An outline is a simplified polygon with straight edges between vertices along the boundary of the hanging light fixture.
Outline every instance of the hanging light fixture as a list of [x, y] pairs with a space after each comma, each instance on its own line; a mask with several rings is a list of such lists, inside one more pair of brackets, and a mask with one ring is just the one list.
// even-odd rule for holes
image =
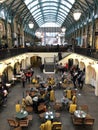
[[73, 14], [74, 20], [78, 21], [80, 19], [81, 15], [81, 11], [78, 9], [76, 10], [75, 10]]
[[2, 3], [6, 0], [0, 0], [0, 3]]
[[29, 27], [31, 30], [34, 26], [33, 22], [29, 22]]
[[39, 31], [38, 31], [34, 34], [39, 38], [41, 38], [41, 34], [43, 34]]
[[63, 33], [67, 30], [66, 29], [65, 27], [61, 27], [63, 28], [61, 29]]

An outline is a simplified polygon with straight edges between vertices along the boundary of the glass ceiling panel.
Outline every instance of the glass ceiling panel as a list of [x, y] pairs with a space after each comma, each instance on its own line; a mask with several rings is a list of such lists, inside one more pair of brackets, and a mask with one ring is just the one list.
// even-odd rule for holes
[[43, 10], [44, 13], [46, 13], [49, 12], [47, 13], [54, 12], [55, 14], [56, 10], [52, 10], [50, 9], [48, 10]]
[[25, 3], [32, 14], [32, 16], [33, 16], [35, 20], [38, 24], [40, 26], [46, 22], [48, 22], [52, 21], [56, 23], [59, 23], [60, 25], [61, 26], [70, 10], [71, 9], [73, 4], [74, 4], [75, 0], [24, 0], [25, 2]]
[[63, 13], [61, 14], [66, 14], [67, 16], [68, 12], [66, 10], [59, 8], [59, 11]]
[[55, 23], [51, 23], [53, 22], [49, 23], [51, 22], [47, 23], [46, 23], [41, 26], [42, 27], [50, 27], [50, 23], [52, 26], [53, 27], [59, 27], [59, 25]]
[[70, 9], [66, 8], [64, 5], [60, 5], [60, 9], [61, 8], [67, 11], [68, 13]]
[[58, 4], [56, 3], [42, 3], [42, 6], [48, 6], [53, 5], [54, 6], [58, 6]]
[[36, 9], [38, 10], [33, 12], [32, 13], [33, 16], [38, 13], [41, 12], [40, 9]]

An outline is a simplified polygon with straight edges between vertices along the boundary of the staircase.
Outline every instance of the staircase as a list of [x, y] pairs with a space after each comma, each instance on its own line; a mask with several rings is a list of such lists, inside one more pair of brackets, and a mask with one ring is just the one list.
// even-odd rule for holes
[[54, 57], [46, 57], [44, 60], [44, 67], [43, 72], [47, 74], [54, 74], [55, 72], [55, 61]]

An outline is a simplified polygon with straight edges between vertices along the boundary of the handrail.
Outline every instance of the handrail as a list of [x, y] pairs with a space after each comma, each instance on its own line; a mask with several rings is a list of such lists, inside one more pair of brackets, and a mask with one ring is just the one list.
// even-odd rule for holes
[[[39, 53], [46, 52], [47, 53], [48, 51], [48, 53], [53, 52], [59, 53], [58, 52], [58, 50], [56, 50], [56, 46], [52, 46], [48, 48], [44, 46], [40, 46], [36, 47], [32, 47], [22, 48], [18, 48], [4, 49], [0, 49], [0, 60], [1, 60], [13, 57], [14, 56], [26, 53], [30, 52], [28, 53], [39, 52]], [[96, 50], [91, 48], [89, 49], [90, 48], [75, 47], [74, 49], [74, 53], [80, 54], [85, 56], [89, 56], [87, 57], [98, 59], [98, 50]], [[62, 46], [60, 46], [59, 51], [60, 52], [67, 52], [68, 54], [68, 47]], [[57, 57], [55, 57], [55, 60], [57, 60]]]

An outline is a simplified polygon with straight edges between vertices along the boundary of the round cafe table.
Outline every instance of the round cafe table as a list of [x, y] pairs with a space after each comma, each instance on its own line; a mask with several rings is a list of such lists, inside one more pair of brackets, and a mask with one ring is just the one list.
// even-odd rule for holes
[[56, 113], [51, 111], [49, 112], [47, 112], [40, 114], [39, 115], [41, 119], [45, 119], [45, 121], [48, 120], [54, 120], [56, 118], [60, 118], [60, 113]]
[[74, 115], [78, 118], [85, 118], [87, 115], [88, 114], [81, 110], [76, 110], [74, 113]]
[[16, 118], [21, 119], [26, 118], [28, 116], [28, 112], [26, 111], [22, 111], [24, 112], [20, 112], [16, 113]]

